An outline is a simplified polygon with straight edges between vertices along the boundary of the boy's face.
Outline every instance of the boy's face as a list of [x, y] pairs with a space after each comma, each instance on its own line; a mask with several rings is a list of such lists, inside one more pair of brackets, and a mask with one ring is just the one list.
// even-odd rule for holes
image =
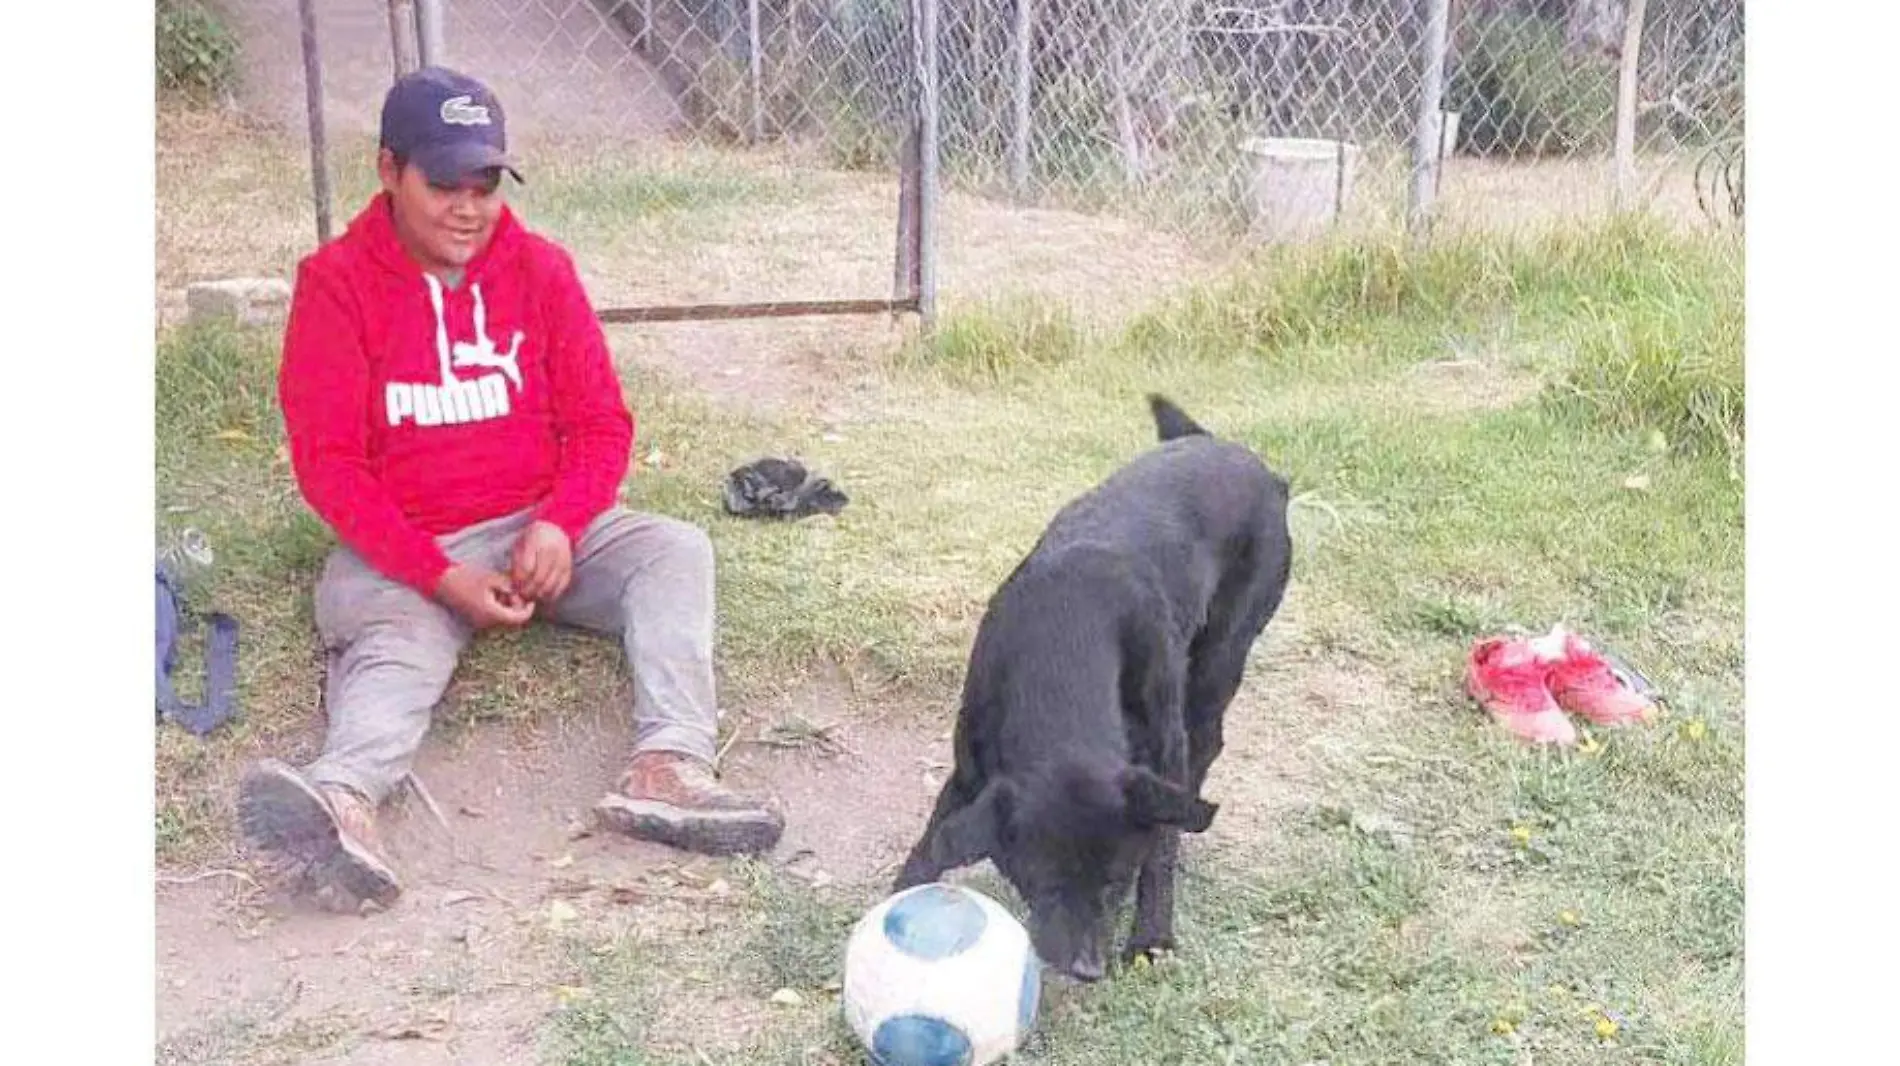
[[385, 149], [379, 157], [379, 173], [383, 187], [391, 195], [397, 232], [407, 250], [425, 270], [433, 272], [461, 270], [486, 246], [500, 217], [504, 199], [499, 193], [501, 170], [496, 168], [476, 173], [449, 187], [432, 184], [414, 163], [397, 168], [393, 155]]

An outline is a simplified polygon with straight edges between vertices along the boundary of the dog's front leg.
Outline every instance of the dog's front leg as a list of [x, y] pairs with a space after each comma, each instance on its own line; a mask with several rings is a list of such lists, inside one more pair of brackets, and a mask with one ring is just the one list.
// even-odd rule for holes
[[1175, 871], [1181, 832], [1170, 827], [1162, 830], [1154, 847], [1140, 869], [1136, 889], [1135, 912], [1131, 936], [1124, 953], [1125, 962], [1140, 956], [1152, 957], [1175, 948], [1173, 927]]
[[911, 851], [891, 890], [896, 892], [938, 880], [953, 864], [944, 857], [948, 850], [940, 838], [946, 822], [971, 803], [969, 791], [959, 786], [958, 780], [953, 777], [942, 789], [924, 830]]
[[[1186, 685], [1182, 670], [1189, 657], [1188, 649], [1159, 642], [1143, 649], [1145, 672], [1142, 685], [1124, 710], [1124, 719], [1147, 723], [1148, 741], [1141, 755], [1156, 775], [1174, 787], [1176, 801], [1192, 800], [1194, 792], [1182, 797], [1178, 786], [1188, 778], [1190, 755], [1184, 712]], [[1133, 929], [1123, 957], [1126, 962], [1143, 955], [1152, 957], [1175, 948], [1173, 924], [1175, 873], [1182, 827], [1193, 823], [1187, 801], [1176, 804], [1180, 809], [1169, 810], [1152, 802], [1142, 819], [1154, 828], [1154, 843], [1142, 863], [1137, 880]]]

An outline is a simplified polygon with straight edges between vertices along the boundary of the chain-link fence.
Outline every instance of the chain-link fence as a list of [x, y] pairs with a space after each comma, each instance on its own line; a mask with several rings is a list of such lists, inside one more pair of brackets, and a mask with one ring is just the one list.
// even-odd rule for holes
[[[774, 174], [779, 223], [800, 215], [796, 197], [812, 194], [813, 228], [788, 230], [808, 262], [769, 287], [735, 273], [716, 299], [930, 297], [936, 254], [935, 189], [1002, 213], [1034, 208], [1116, 220], [1200, 245], [1224, 248], [1346, 226], [1392, 227], [1431, 218], [1462, 226], [1510, 229], [1631, 202], [1692, 219], [1733, 220], [1741, 211], [1743, 0], [299, 0], [302, 4], [372, 6], [388, 18], [397, 66], [431, 59], [467, 69], [495, 85], [518, 132], [554, 158], [576, 154], [700, 176]], [[855, 233], [848, 246], [813, 241], [816, 231]], [[844, 273], [816, 268], [819, 258], [856, 264]]]
[[[459, 0], [446, 7], [447, 58], [497, 73], [498, 89], [552, 117], [541, 126], [571, 132], [583, 122], [592, 136], [700, 153], [701, 166], [874, 174], [896, 182], [861, 192], [847, 209], [879, 216], [888, 235], [873, 247], [896, 260], [890, 300], [873, 294], [869, 280], [829, 281], [812, 293], [810, 272], [793, 272], [770, 292], [732, 292], [725, 301], [751, 301], [722, 309], [704, 305], [611, 310], [610, 320], [929, 309], [933, 294], [917, 249], [933, 205], [919, 201], [918, 7], [905, 0]], [[507, 56], [525, 38], [537, 44], [533, 55], [510, 71]], [[871, 247], [861, 240], [851, 254], [864, 259]], [[789, 293], [784, 285], [807, 285], [808, 289]]]
[[[1283, 235], [1344, 206], [1346, 213], [1388, 222], [1403, 216], [1418, 140], [1430, 0], [944, 0], [944, 159], [948, 176], [1021, 202], [1136, 211], [1159, 223], [1209, 235]], [[1450, 199], [1465, 222], [1516, 225], [1530, 200], [1554, 211], [1610, 196], [1619, 78], [1631, 0], [1461, 0], [1449, 4], [1438, 131], [1443, 164], [1430, 186]], [[1638, 41], [1633, 158], [1639, 196], [1665, 200], [1686, 189], [1700, 156], [1739, 144], [1742, 116], [1742, 0], [1648, 0]]]
[[[380, 93], [394, 74], [429, 62], [459, 68], [488, 81], [504, 104], [511, 141], [528, 164], [529, 185], [517, 195], [534, 219], [593, 265], [605, 319], [616, 320], [930, 310], [930, 264], [919, 254], [935, 205], [921, 177], [933, 159], [921, 143], [917, 5], [910, 0], [837, 4], [830, 0], [294, 0], [306, 29], [305, 58], [315, 90], [308, 108], [323, 229], [325, 125], [358, 142], [376, 113], [364, 82]], [[371, 21], [377, 23], [374, 55], [363, 40]], [[797, 269], [799, 258], [823, 262], [829, 269]], [[691, 233], [668, 219], [691, 216]]]
[[913, 45], [908, 0], [441, 0], [445, 59], [479, 71], [508, 99], [522, 101], [569, 128], [582, 124], [592, 133], [629, 139], [664, 138], [675, 143], [728, 147], [797, 145], [818, 150], [809, 162], [842, 166], [892, 163], [909, 114]]

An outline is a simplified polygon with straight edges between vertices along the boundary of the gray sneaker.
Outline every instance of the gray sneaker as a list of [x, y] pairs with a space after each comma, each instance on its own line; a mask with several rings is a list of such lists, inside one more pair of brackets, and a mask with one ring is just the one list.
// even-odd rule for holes
[[241, 783], [238, 802], [239, 824], [248, 843], [297, 868], [306, 887], [332, 909], [354, 909], [364, 900], [388, 908], [401, 893], [401, 884], [383, 855], [371, 804], [353, 792], [336, 786], [318, 786], [281, 761], [266, 760], [257, 765]]

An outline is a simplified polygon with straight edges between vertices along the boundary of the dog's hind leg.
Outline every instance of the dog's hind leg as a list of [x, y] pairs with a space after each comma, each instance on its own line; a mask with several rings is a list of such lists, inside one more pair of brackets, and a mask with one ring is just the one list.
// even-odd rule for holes
[[1285, 556], [1276, 570], [1257, 574], [1244, 592], [1242, 608], [1218, 612], [1195, 643], [1190, 661], [1185, 712], [1189, 750], [1189, 786], [1198, 796], [1213, 763], [1222, 750], [1225, 713], [1242, 684], [1250, 651], [1278, 609], [1283, 597], [1286, 578]]
[[1207, 775], [1223, 748], [1225, 712], [1238, 690], [1244, 676], [1246, 662], [1252, 641], [1244, 632], [1213, 639], [1199, 648], [1191, 663], [1187, 691], [1186, 717], [1188, 742], [1188, 768], [1187, 785], [1197, 796], [1204, 786]]
[[1229, 636], [1220, 640], [1195, 657], [1190, 673], [1187, 702], [1188, 766], [1187, 786], [1198, 795], [1214, 762], [1223, 750], [1225, 713], [1242, 682], [1251, 641]]

